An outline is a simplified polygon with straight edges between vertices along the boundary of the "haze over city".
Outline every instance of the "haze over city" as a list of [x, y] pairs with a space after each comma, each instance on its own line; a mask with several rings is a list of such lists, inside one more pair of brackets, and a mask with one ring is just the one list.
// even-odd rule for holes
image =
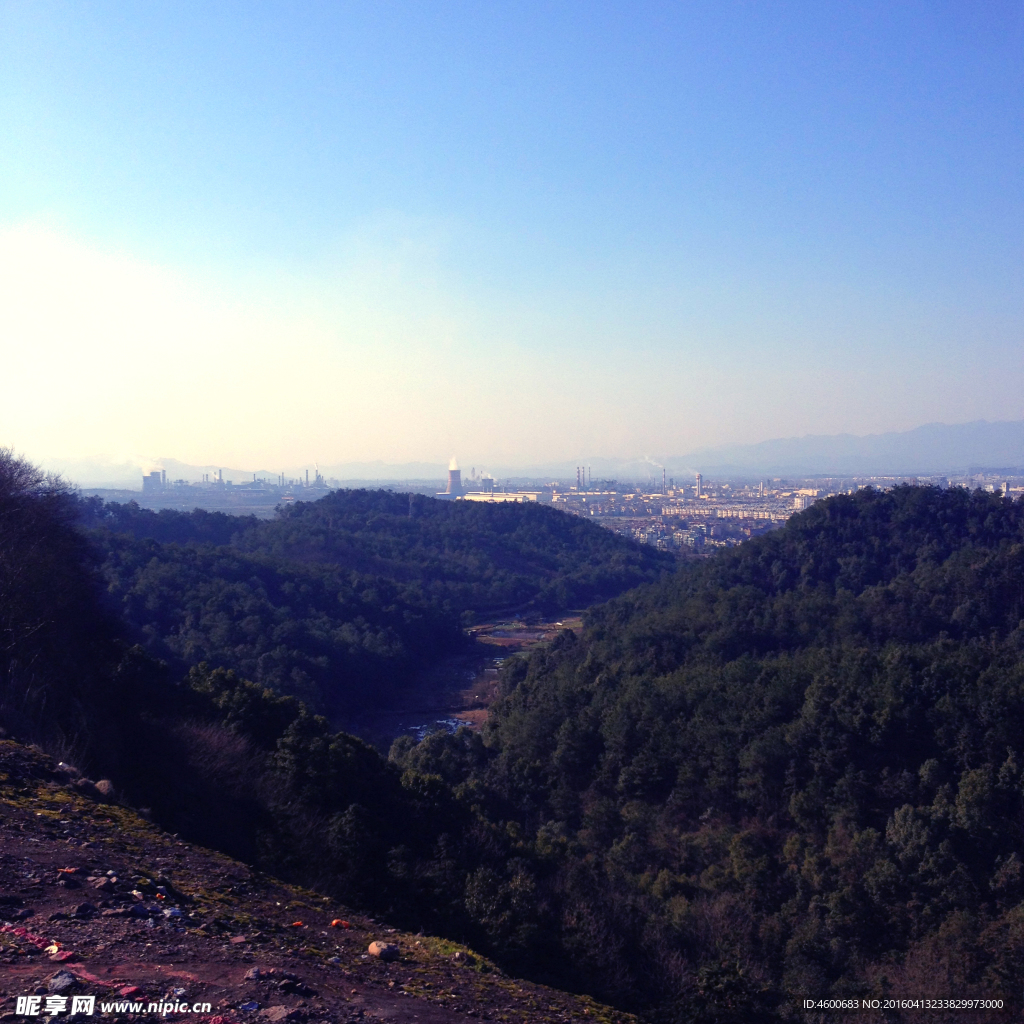
[[143, 458], [273, 469], [325, 462], [445, 463], [454, 450], [467, 465], [535, 466], [590, 455], [622, 460], [794, 436], [905, 431], [926, 423], [1019, 420], [1022, 413], [1022, 12], [1019, 4], [338, 4], [2, 3], [0, 14], [0, 341], [5, 365], [0, 442], [42, 464]]

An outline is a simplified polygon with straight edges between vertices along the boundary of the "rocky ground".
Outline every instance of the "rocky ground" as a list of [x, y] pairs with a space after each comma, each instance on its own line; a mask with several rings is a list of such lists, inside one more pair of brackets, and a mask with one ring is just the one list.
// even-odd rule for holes
[[[403, 933], [343, 908], [324, 896], [281, 883], [225, 856], [185, 843], [110, 800], [110, 795], [32, 748], [0, 740], [0, 1020], [29, 1020], [17, 1014], [17, 997], [39, 995], [40, 1016], [47, 1017], [47, 997], [67, 996], [66, 1009], [56, 1019], [68, 1019], [74, 995], [96, 996], [94, 1017], [128, 1020], [154, 1014], [220, 1024], [290, 1020], [417, 1022], [424, 1024], [487, 1020], [535, 1024], [576, 1021], [627, 1024], [634, 1019], [587, 999], [511, 978], [470, 950], [445, 940]], [[166, 1005], [188, 1008], [189, 1013], [166, 1012]]]

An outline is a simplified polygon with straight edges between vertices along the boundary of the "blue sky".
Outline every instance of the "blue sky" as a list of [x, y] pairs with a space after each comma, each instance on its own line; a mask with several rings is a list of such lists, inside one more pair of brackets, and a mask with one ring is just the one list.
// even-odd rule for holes
[[37, 458], [131, 452], [209, 463], [438, 459], [513, 464], [575, 456], [680, 453], [705, 444], [801, 434], [905, 429], [926, 422], [1022, 416], [1024, 9], [1019, 3], [98, 3], [0, 2], [0, 265], [0, 343], [20, 387], [0, 415], [0, 439]]

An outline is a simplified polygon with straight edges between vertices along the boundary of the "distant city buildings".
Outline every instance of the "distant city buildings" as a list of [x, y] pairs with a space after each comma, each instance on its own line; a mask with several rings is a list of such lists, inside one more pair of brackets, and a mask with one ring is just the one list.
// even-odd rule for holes
[[465, 492], [460, 499], [464, 501], [498, 503], [509, 502], [533, 502], [544, 499], [544, 492], [507, 491], [494, 490], [486, 492]]
[[147, 508], [171, 508], [188, 511], [198, 508], [267, 517], [274, 515], [277, 507], [299, 500], [314, 501], [341, 485], [339, 480], [327, 480], [316, 470], [312, 482], [307, 471], [301, 478], [289, 478], [283, 473], [271, 478], [252, 474], [252, 480], [224, 480], [223, 469], [212, 473], [203, 473], [199, 481], [167, 480], [166, 471], [160, 470], [143, 475], [141, 495], [139, 491], [108, 489], [91, 489], [83, 492], [119, 502], [135, 501]]
[[455, 459], [451, 461], [445, 491], [437, 492], [437, 482], [361, 481], [357, 483], [325, 478], [318, 469], [293, 479], [283, 473], [270, 477], [251, 474], [251, 479], [225, 480], [222, 470], [202, 474], [201, 481], [169, 480], [163, 469], [144, 474], [140, 490], [84, 490], [112, 501], [135, 501], [147, 508], [205, 509], [270, 517], [281, 507], [297, 501], [315, 501], [341, 486], [384, 487], [398, 491], [435, 495], [444, 500], [496, 503], [549, 502], [567, 513], [578, 515], [641, 542], [683, 554], [697, 554], [717, 547], [735, 545], [747, 538], [782, 525], [790, 516], [831, 495], [854, 492], [867, 485], [885, 489], [905, 482], [988, 490], [1018, 499], [1024, 496], [1024, 476], [1007, 476], [1005, 471], [929, 477], [860, 477], [757, 480], [709, 480], [695, 472], [692, 485], [678, 485], [662, 468], [661, 479], [633, 485], [613, 481], [593, 482], [589, 469], [577, 467], [574, 481], [497, 481], [491, 474], [473, 469], [465, 481]]
[[562, 510], [585, 517], [645, 544], [689, 554], [740, 543], [747, 538], [783, 525], [792, 515], [831, 495], [855, 492], [866, 485], [884, 489], [904, 483], [981, 488], [1015, 497], [1024, 494], [1024, 478], [1009, 479], [992, 473], [967, 475], [961, 478], [873, 477], [759, 480], [756, 484], [740, 481], [706, 481], [701, 473], [695, 473], [693, 488], [674, 487], [663, 472], [660, 491], [650, 485], [629, 490], [586, 491], [578, 485], [564, 490], [552, 485], [552, 502]]

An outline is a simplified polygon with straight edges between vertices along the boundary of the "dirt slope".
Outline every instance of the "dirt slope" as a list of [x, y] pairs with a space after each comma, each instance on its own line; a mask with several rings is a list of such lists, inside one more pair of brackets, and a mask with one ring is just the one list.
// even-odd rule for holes
[[[186, 1019], [223, 1024], [280, 1020], [414, 1022], [430, 1024], [475, 1020], [522, 1022], [600, 1021], [627, 1024], [634, 1019], [587, 999], [510, 978], [483, 958], [447, 940], [401, 933], [350, 911], [315, 893], [289, 886], [222, 855], [177, 840], [122, 806], [102, 802], [102, 795], [37, 750], [0, 740], [0, 1020], [30, 1020], [14, 1014], [17, 996], [40, 994], [43, 1019], [69, 1019], [68, 1014], [46, 1018], [46, 995], [95, 995], [97, 1018], [102, 1003], [126, 1004], [105, 1019], [132, 1019], [151, 1002], [210, 1004], [209, 1013], [189, 1013]], [[388, 963], [367, 953], [373, 940], [397, 945], [397, 959]]]

